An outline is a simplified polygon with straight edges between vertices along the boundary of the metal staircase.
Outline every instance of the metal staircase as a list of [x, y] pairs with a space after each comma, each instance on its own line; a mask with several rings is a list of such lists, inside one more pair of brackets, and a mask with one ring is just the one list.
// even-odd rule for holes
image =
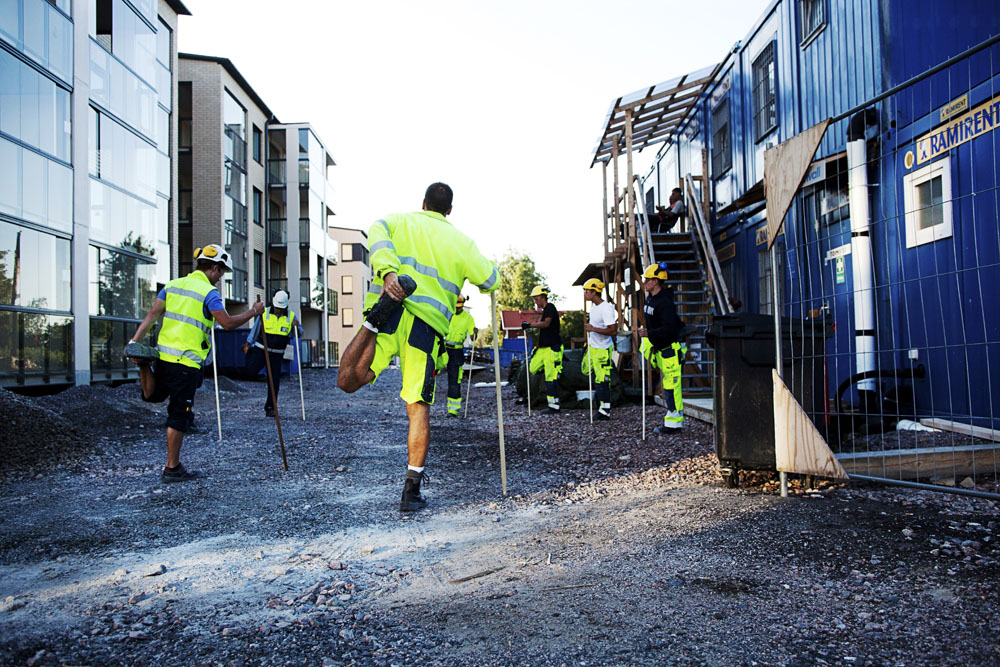
[[685, 395], [710, 395], [712, 391], [714, 351], [705, 344], [705, 332], [713, 316], [712, 297], [704, 268], [691, 233], [652, 233], [651, 237], [654, 261], [667, 261], [669, 276], [668, 283], [674, 291], [675, 302], [679, 316], [686, 325], [694, 327], [695, 331], [688, 338], [688, 358], [682, 373], [682, 387]]

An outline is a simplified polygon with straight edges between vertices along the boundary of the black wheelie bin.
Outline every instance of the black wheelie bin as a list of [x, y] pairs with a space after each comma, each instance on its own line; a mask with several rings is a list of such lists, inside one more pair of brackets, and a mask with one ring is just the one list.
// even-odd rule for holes
[[[775, 471], [775, 465], [772, 370], [775, 366], [775, 333], [773, 316], [747, 313], [714, 317], [706, 333], [706, 342], [715, 349], [714, 392], [715, 443], [723, 480], [730, 489], [739, 485], [739, 470]], [[781, 318], [783, 371], [782, 378], [812, 420], [823, 419], [826, 412], [825, 390], [825, 340], [833, 335], [833, 324], [824, 321]]]

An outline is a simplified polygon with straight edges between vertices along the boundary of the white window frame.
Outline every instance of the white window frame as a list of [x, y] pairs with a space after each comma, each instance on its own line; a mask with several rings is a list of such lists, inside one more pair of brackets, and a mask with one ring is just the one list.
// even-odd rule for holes
[[[906, 247], [911, 248], [953, 236], [953, 219], [950, 156], [946, 156], [908, 174], [903, 179], [905, 223], [906, 231]], [[921, 185], [938, 177], [941, 177], [942, 207], [942, 222], [925, 229], [918, 229], [918, 211], [916, 207], [916, 188]]]

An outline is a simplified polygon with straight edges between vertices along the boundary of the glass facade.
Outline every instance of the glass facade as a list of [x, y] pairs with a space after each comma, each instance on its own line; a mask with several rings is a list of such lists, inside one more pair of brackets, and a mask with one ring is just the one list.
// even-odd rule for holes
[[222, 293], [226, 299], [243, 303], [248, 301], [247, 179], [246, 170], [247, 148], [247, 112], [227, 89], [223, 97], [223, 141], [225, 157], [224, 207], [225, 215], [225, 245], [232, 257], [234, 266], [233, 271], [225, 276]]
[[[158, 0], [0, 0], [0, 115], [0, 164], [4, 164], [4, 178], [0, 180], [0, 385], [71, 381], [79, 376], [74, 364], [74, 325], [89, 328], [90, 350], [77, 350], [76, 355], [90, 356], [92, 380], [136, 375], [121, 359], [122, 348], [154, 300], [158, 284], [169, 280], [169, 242], [171, 181], [170, 134], [173, 34], [158, 16]], [[77, 159], [89, 175], [89, 248], [86, 265], [72, 266], [71, 242], [74, 232], [72, 131], [85, 132], [88, 151]], [[90, 107], [86, 115], [73, 119], [70, 103], [74, 76], [90, 82]], [[74, 63], [73, 4], [89, 25], [88, 56]], [[86, 303], [74, 303], [73, 280], [89, 281]]]

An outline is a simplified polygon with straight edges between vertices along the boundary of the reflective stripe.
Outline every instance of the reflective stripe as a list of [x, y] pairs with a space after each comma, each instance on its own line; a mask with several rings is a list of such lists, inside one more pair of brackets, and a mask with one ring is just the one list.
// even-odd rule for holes
[[422, 274], [436, 279], [443, 288], [457, 295], [460, 295], [460, 287], [441, 277], [436, 269], [430, 266], [424, 265], [418, 262], [413, 257], [399, 257], [401, 263], [412, 267], [418, 272]]
[[383, 248], [390, 248], [395, 254], [395, 247], [394, 243], [390, 240], [382, 240], [384, 241], [379, 241], [373, 244], [372, 245], [369, 250], [370, 254], [373, 254], [379, 250]]
[[282, 354], [284, 353], [284, 349], [265, 348], [263, 344], [259, 342], [255, 342], [254, 347], [261, 349], [267, 349], [270, 353]]
[[482, 290], [488, 290], [492, 288], [496, 283], [498, 279], [498, 270], [494, 267], [492, 271], [491, 276], [484, 282], [477, 286]]
[[390, 231], [388, 226], [385, 220], [381, 219], [377, 220], [375, 224], [381, 224], [384, 228], [387, 235], [390, 235]]
[[371, 294], [380, 295], [382, 291], [381, 286], [374, 284], [376, 283], [371, 283], [368, 288], [367, 294]]
[[205, 297], [197, 292], [174, 286], [167, 285], [164, 289], [165, 293], [178, 295], [190, 298], [204, 303]]
[[428, 304], [443, 314], [448, 320], [450, 322], [452, 315], [451, 310], [444, 304], [437, 300], [430, 297], [418, 295], [412, 295], [407, 300], [411, 302]]
[[195, 353], [195, 352], [187, 350], [181, 350], [163, 345], [157, 345], [157, 347], [160, 352], [168, 354], [172, 356], [186, 358], [197, 363], [200, 368], [204, 360]]
[[205, 333], [210, 333], [210, 328], [194, 318], [174, 312], [165, 312], [163, 317], [166, 319], [172, 319], [195, 327]]

